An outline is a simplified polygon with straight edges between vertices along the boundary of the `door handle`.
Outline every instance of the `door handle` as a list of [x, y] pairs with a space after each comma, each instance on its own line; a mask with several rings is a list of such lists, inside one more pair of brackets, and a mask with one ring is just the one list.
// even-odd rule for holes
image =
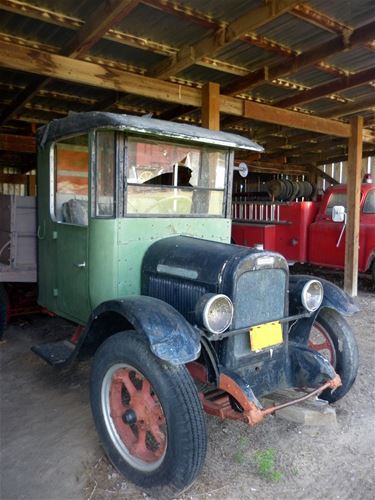
[[85, 261], [81, 263], [74, 263], [74, 266], [81, 269], [86, 267], [86, 263]]

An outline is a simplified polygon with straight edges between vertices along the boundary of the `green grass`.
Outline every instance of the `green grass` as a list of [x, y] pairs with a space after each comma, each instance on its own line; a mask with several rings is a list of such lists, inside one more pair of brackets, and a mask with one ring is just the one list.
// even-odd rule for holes
[[264, 450], [258, 450], [255, 454], [255, 461], [258, 468], [258, 472], [260, 476], [269, 481], [279, 481], [282, 477], [281, 472], [277, 470], [275, 462], [275, 454], [276, 454], [274, 449], [268, 449]]
[[236, 463], [240, 464], [244, 464], [246, 461], [246, 452], [248, 451], [249, 445], [249, 441], [246, 437], [241, 437], [240, 442], [239, 442], [237, 451], [234, 453], [233, 458]]

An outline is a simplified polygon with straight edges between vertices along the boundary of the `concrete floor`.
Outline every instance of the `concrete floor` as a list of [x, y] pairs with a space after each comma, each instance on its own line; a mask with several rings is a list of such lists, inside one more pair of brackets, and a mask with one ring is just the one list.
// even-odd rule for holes
[[29, 323], [16, 322], [8, 327], [5, 337], [6, 341], [0, 345], [1, 379], [1, 405], [0, 418], [1, 440], [0, 463], [1, 467], [0, 486], [0, 499], [5, 500], [70, 500], [83, 498], [83, 488], [86, 481], [86, 468], [98, 453], [99, 445], [92, 421], [88, 393], [88, 366], [82, 365], [70, 373], [64, 373], [50, 367], [30, 351], [30, 346], [56, 331], [63, 333], [68, 327], [66, 323], [56, 318], [34, 317]]

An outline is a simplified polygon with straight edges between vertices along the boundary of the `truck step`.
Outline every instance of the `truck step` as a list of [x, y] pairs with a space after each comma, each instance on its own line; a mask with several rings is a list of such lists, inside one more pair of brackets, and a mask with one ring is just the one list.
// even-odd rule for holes
[[32, 351], [43, 359], [48, 363], [53, 366], [62, 367], [69, 363], [70, 358], [76, 346], [71, 342], [67, 340], [60, 341], [41, 344], [31, 347]]

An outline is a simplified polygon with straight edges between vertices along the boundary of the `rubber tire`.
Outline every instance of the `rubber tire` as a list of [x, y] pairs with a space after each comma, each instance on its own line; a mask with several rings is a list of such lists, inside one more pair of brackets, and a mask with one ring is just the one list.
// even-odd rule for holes
[[326, 400], [331, 403], [339, 400], [350, 390], [357, 376], [359, 361], [358, 349], [356, 340], [352, 330], [343, 316], [336, 311], [328, 308], [324, 308], [319, 313], [315, 322], [321, 325], [329, 336], [333, 345], [335, 350], [336, 362], [335, 371], [341, 376], [342, 386], [334, 391], [328, 390], [322, 392], [319, 398]]
[[2, 340], [4, 333], [8, 320], [8, 316], [9, 300], [7, 292], [3, 284], [0, 283], [0, 340]]
[[[196, 387], [185, 365], [172, 365], [158, 358], [151, 352], [147, 339], [142, 334], [132, 331], [118, 333], [108, 338], [99, 348], [94, 359], [91, 373], [90, 388], [91, 407], [95, 424], [103, 446], [114, 467], [127, 478], [159, 498], [171, 498], [191, 485], [202, 469], [206, 457], [207, 440], [206, 420]], [[101, 387], [105, 375], [112, 366], [118, 363], [127, 363], [134, 367], [149, 380], [162, 406], [167, 425], [167, 450], [163, 461], [156, 470], [149, 472], [141, 471], [133, 467], [123, 458], [114, 445], [108, 433], [103, 418], [101, 403]]]

